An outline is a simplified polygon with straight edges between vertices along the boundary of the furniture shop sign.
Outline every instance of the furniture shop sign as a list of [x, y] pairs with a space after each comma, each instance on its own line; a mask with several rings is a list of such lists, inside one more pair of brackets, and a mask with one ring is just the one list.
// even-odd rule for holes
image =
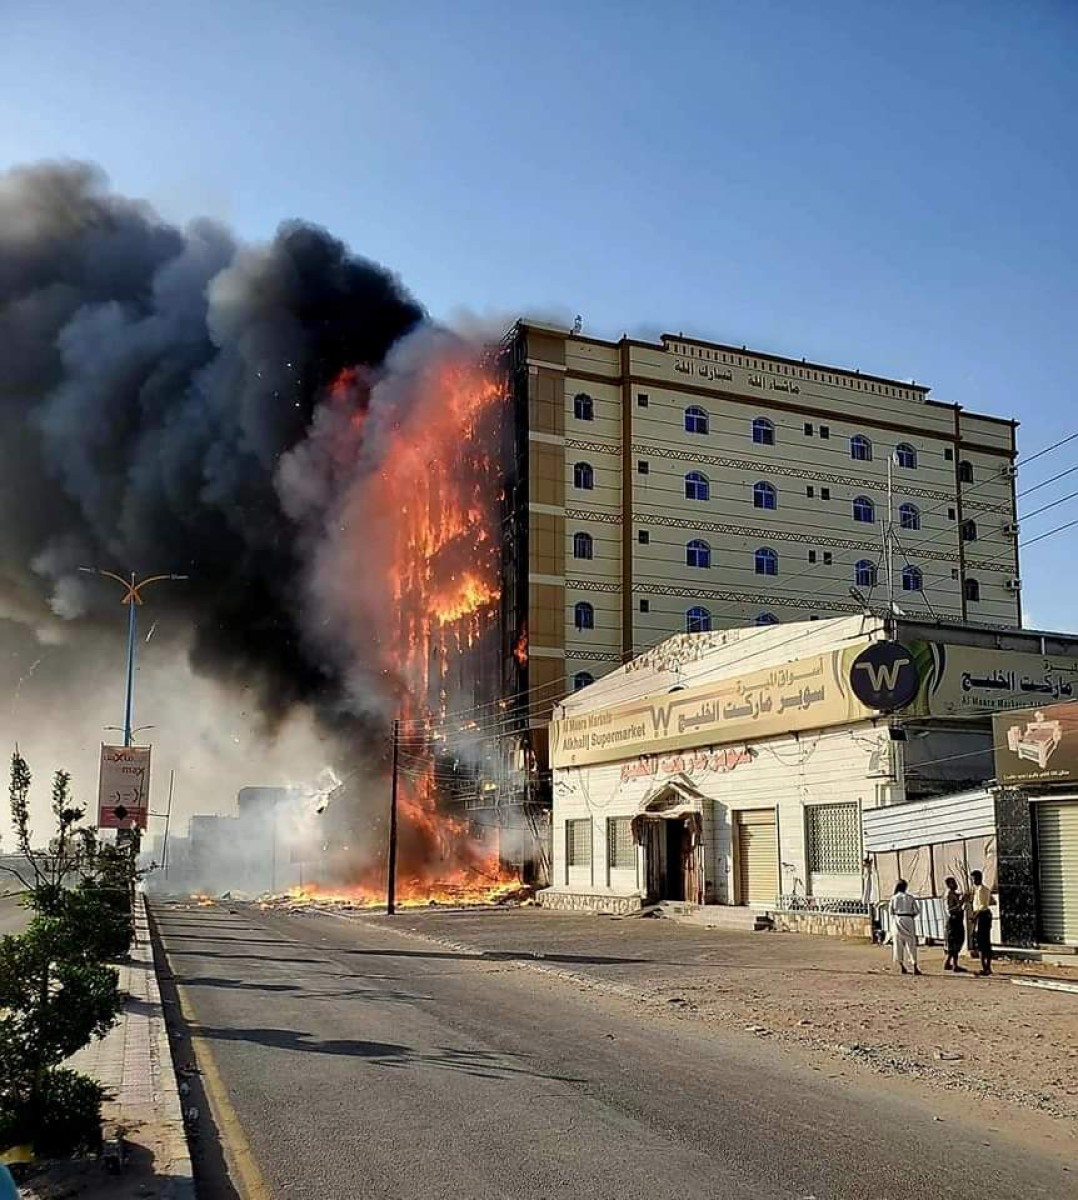
[[1035, 784], [1039, 785], [1072, 784], [1078, 780], [1078, 704], [1062, 703], [1039, 708], [1001, 713], [993, 716], [993, 738], [997, 780], [1004, 785]]

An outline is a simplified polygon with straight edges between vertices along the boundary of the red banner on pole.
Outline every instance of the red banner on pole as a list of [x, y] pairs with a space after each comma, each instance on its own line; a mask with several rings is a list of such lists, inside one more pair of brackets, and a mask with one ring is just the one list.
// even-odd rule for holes
[[146, 829], [148, 818], [151, 749], [147, 747], [101, 746], [98, 827], [109, 829]]

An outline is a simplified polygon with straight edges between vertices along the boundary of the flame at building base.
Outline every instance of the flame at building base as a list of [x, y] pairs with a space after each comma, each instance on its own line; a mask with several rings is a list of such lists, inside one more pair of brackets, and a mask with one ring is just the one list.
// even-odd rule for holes
[[[402, 880], [396, 901], [396, 906], [403, 909], [484, 907], [529, 902], [535, 891], [515, 878], [494, 882], [484, 877], [462, 873], [450, 879], [442, 880], [419, 878]], [[308, 885], [291, 888], [285, 895], [261, 902], [267, 907], [283, 904], [290, 906], [323, 906], [358, 908], [376, 910], [386, 908], [385, 888], [374, 890], [363, 884], [352, 887]]]
[[[506, 731], [501, 708], [505, 656], [500, 625], [506, 390], [501, 370], [480, 345], [443, 333], [420, 340], [368, 394], [358, 373], [343, 372], [330, 389], [329, 402], [343, 419], [326, 426], [333, 431], [332, 461], [357, 463], [335, 513], [329, 540], [320, 555], [315, 591], [326, 626], [343, 635], [353, 659], [365, 667], [357, 691], [376, 694], [387, 724], [395, 717], [400, 724], [398, 897], [401, 904], [492, 903], [520, 886], [519, 872], [501, 862], [496, 829], [487, 828], [493, 807], [483, 807], [488, 820], [477, 822], [468, 802], [490, 796], [495, 760]], [[390, 780], [374, 801], [359, 797], [368, 828], [354, 841], [366, 847], [366, 859], [349, 863], [338, 854], [316, 892], [365, 906], [385, 903], [385, 822], [371, 822], [373, 808], [384, 815]], [[461, 723], [458, 714], [478, 714]]]

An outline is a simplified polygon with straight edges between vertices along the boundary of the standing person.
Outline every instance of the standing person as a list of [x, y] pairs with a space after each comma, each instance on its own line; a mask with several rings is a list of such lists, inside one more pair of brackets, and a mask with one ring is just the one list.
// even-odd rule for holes
[[971, 872], [972, 883], [971, 904], [974, 922], [974, 947], [981, 964], [980, 975], [991, 975], [992, 948], [991, 944], [992, 914], [991, 910], [992, 896], [991, 890], [983, 883], [983, 875], [981, 871], [975, 870]]
[[918, 965], [918, 952], [915, 920], [920, 912], [920, 904], [914, 896], [908, 893], [908, 883], [903, 879], [898, 879], [889, 906], [892, 920], [893, 960], [898, 964], [903, 974], [908, 974], [905, 961], [908, 956], [914, 975], [921, 975]]
[[966, 898], [958, 889], [957, 879], [948, 876], [945, 881], [946, 888], [945, 899], [947, 916], [945, 937], [946, 943], [946, 955], [944, 968], [961, 974], [966, 970], [959, 965], [959, 957], [966, 935]]

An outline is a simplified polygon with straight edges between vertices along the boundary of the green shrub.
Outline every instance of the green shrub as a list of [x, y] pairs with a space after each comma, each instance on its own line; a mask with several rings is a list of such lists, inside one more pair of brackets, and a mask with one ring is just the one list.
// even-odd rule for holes
[[100, 1124], [103, 1089], [96, 1081], [67, 1068], [54, 1068], [45, 1072], [33, 1097], [20, 1100], [0, 1087], [0, 1146], [31, 1145], [37, 1157], [59, 1157], [84, 1152], [94, 1153], [99, 1149], [101, 1140]]

